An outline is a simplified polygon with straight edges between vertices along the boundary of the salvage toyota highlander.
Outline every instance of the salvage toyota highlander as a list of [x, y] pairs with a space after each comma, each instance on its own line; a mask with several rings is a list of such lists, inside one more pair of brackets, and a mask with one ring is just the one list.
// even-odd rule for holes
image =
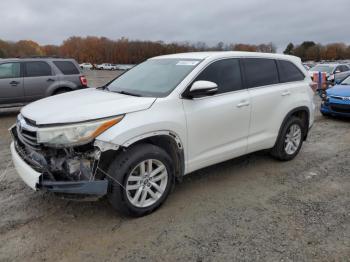
[[199, 52], [156, 57], [148, 60], [120, 76], [105, 86], [99, 88], [82, 90], [43, 99], [28, 105], [21, 110], [16, 123], [10, 130], [13, 137], [11, 149], [14, 164], [18, 173], [27, 185], [36, 190], [43, 190], [58, 193], [85, 196], [106, 196], [114, 208], [128, 215], [141, 216], [152, 212], [164, 202], [175, 183], [185, 175], [201, 168], [259, 150], [270, 149], [271, 155], [280, 160], [291, 160], [297, 155], [313, 123], [314, 115], [313, 93], [310, 87], [311, 81], [299, 58], [285, 55], [236, 52]]

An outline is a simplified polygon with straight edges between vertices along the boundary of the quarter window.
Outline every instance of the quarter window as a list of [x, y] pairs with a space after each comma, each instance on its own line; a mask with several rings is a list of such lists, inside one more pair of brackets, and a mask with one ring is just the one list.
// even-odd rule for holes
[[277, 60], [279, 75], [281, 84], [282, 83], [297, 81], [301, 81], [305, 79], [305, 77], [303, 73], [292, 63], [288, 61], [281, 60]]
[[0, 64], [0, 79], [12, 78], [16, 78], [20, 77], [20, 63], [2, 63], [4, 64]]
[[75, 75], [80, 73], [79, 71], [73, 63], [69, 61], [54, 61], [53, 63], [55, 64], [64, 75]]
[[248, 88], [252, 88], [262, 86], [270, 85], [279, 83], [278, 73], [276, 65], [275, 60], [271, 59], [255, 58], [243, 58], [245, 68], [245, 72], [247, 85]]
[[241, 72], [240, 68], [239, 59], [226, 59], [215, 62], [211, 64], [201, 72], [199, 76], [194, 80], [197, 81], [204, 80], [213, 82], [218, 85], [218, 93], [222, 93], [234, 91], [243, 89], [241, 76]]
[[25, 62], [26, 76], [29, 77], [50, 76], [51, 75], [52, 75], [51, 69], [49, 65], [47, 63], [39, 61], [34, 61], [36, 62]]

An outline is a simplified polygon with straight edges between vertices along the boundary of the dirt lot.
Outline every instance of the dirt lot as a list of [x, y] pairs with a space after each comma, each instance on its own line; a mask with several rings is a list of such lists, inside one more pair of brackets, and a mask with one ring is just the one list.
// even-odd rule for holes
[[[15, 120], [16, 111], [0, 114], [0, 261], [188, 261], [350, 261], [350, 122], [346, 120], [324, 118], [318, 115], [311, 133], [300, 154], [294, 161], [283, 163], [274, 160], [264, 153], [257, 153], [208, 168], [187, 176], [182, 184], [178, 184], [166, 203], [156, 212], [143, 218], [133, 219], [122, 217], [113, 211], [105, 200], [97, 202], [70, 202], [45, 193], [31, 191], [19, 178], [11, 165], [4, 176], [3, 172], [10, 161], [9, 143], [10, 139], [7, 129]], [[115, 72], [93, 72], [87, 74], [94, 86], [101, 84], [111, 78]]]

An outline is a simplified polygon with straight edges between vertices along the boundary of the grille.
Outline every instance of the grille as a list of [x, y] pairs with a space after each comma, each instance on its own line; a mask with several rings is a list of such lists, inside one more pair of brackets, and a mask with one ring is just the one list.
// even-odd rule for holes
[[330, 106], [333, 111], [341, 113], [350, 113], [350, 105], [346, 105], [336, 104], [338, 105], [334, 104], [331, 104]]
[[37, 128], [27, 123], [27, 120], [22, 117], [21, 118], [21, 114], [18, 118], [16, 126], [16, 129], [18, 137], [21, 141], [21, 142], [30, 147], [34, 149], [37, 149], [39, 146], [39, 144], [37, 140]]

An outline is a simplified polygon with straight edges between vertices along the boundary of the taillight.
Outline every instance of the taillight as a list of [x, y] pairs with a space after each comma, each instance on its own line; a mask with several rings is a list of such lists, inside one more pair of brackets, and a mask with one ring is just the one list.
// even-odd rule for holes
[[85, 76], [80, 76], [80, 79], [81, 85], [86, 87], [87, 85], [87, 80]]

